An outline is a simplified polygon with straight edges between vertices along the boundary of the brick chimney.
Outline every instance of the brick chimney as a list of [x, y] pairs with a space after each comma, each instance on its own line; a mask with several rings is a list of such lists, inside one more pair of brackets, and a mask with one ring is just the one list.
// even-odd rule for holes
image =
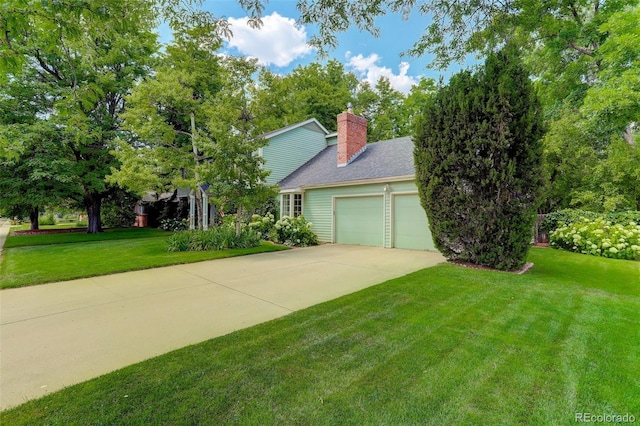
[[365, 118], [355, 115], [352, 111], [350, 104], [348, 110], [342, 113], [337, 116], [338, 133], [337, 154], [337, 163], [338, 167], [345, 167], [366, 149], [367, 137], [367, 121]]

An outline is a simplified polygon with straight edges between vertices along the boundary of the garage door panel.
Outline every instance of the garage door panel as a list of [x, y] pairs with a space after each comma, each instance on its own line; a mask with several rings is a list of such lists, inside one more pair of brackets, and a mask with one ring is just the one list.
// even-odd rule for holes
[[426, 214], [420, 203], [418, 194], [406, 194], [404, 195], [395, 195], [393, 206], [393, 244], [395, 248], [430, 250], [434, 250], [433, 240], [428, 225]]
[[356, 197], [336, 198], [335, 203], [335, 242], [343, 244], [352, 244], [374, 246], [383, 246], [384, 220], [384, 200], [382, 196], [368, 196], [364, 197]]

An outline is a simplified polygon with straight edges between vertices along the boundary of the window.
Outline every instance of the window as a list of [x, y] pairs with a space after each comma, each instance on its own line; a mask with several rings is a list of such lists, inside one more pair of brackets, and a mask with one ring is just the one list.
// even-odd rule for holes
[[296, 217], [302, 215], [302, 194], [293, 194], [294, 199], [293, 200], [293, 215], [291, 216]]
[[281, 194], [281, 216], [285, 216], [296, 217], [302, 215], [303, 209], [303, 199], [301, 193], [296, 193], [292, 194]]
[[289, 216], [290, 214], [290, 195], [288, 194], [283, 194], [282, 197], [282, 201], [281, 216]]

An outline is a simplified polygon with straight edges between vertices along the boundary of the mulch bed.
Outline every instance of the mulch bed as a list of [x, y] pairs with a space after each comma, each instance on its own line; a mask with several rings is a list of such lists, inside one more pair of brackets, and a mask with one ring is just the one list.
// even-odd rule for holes
[[551, 245], [548, 243], [536, 243], [532, 245], [535, 247], [542, 248], [547, 248]]
[[483, 265], [479, 265], [467, 262], [457, 261], [449, 261], [448, 263], [455, 265], [472, 269], [481, 270], [495, 271], [500, 272], [504, 272], [521, 275], [527, 271], [535, 265], [531, 262], [527, 262], [522, 268], [518, 270], [506, 271], [500, 270]]
[[53, 234], [70, 233], [87, 232], [87, 228], [70, 228], [68, 229], [48, 229], [36, 230], [14, 231], [13, 230], [12, 235], [16, 236], [29, 235], [36, 235]]

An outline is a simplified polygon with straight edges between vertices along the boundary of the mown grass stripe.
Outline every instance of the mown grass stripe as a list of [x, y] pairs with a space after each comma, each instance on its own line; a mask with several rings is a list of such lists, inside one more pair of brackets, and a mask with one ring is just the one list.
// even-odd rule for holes
[[11, 424], [387, 424], [573, 424], [575, 412], [640, 413], [640, 315], [640, 289], [627, 285], [637, 279], [633, 267], [601, 258], [585, 264], [576, 253], [563, 258], [564, 268], [577, 272], [554, 275], [559, 260], [552, 250], [533, 250], [537, 273], [517, 275], [477, 271], [446, 265], [426, 269], [228, 336], [191, 346], [118, 371], [2, 413], [2, 421]]

